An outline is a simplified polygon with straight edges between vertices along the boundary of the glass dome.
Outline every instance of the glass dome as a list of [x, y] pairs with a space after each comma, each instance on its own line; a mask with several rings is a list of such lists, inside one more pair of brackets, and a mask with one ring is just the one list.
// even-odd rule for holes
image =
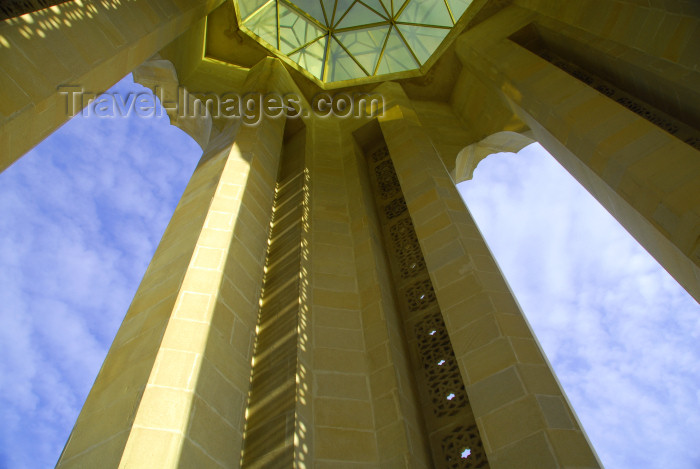
[[429, 59], [473, 0], [238, 0], [238, 12], [242, 28], [254, 34], [280, 54], [295, 62], [321, 81], [330, 82], [354, 79], [417, 69]]

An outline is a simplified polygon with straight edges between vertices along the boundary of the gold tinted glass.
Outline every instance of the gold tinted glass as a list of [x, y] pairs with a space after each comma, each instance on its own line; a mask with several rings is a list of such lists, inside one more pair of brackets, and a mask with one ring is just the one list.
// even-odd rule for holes
[[243, 25], [270, 46], [301, 66], [318, 79], [327, 82], [346, 80], [412, 70], [426, 63], [473, 0], [238, 0], [238, 7]]

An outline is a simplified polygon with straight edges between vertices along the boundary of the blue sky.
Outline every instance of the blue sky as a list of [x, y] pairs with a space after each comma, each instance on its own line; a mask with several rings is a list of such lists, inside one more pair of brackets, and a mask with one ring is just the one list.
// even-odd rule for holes
[[473, 179], [458, 186], [527, 317], [604, 465], [609, 468], [700, 468], [700, 348], [700, 307], [616, 221], [537, 143], [516, 154], [491, 155], [477, 167]]
[[[201, 152], [198, 146], [165, 118], [75, 118], [0, 176], [0, 417], [0, 468], [40, 468], [53, 467], [168, 220]], [[473, 180], [459, 186], [604, 464], [610, 468], [700, 468], [700, 346], [700, 308], [551, 157], [535, 144], [516, 154], [493, 155], [480, 164]], [[142, 90], [127, 77], [112, 90]]]

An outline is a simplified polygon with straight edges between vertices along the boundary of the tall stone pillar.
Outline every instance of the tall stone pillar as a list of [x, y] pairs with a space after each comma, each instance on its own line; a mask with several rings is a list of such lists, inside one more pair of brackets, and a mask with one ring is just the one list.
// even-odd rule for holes
[[[387, 102], [385, 115], [380, 120], [381, 130], [397, 175], [431, 281], [420, 291], [407, 290], [407, 295], [419, 305], [434, 294], [442, 314], [444, 326], [437, 319], [430, 333], [439, 335], [441, 326], [446, 329], [479, 433], [491, 468], [514, 468], [601, 467], [599, 462], [520, 309], [451, 179], [400, 86], [393, 83], [386, 83], [377, 88]], [[468, 437], [460, 435], [470, 424], [466, 420], [454, 432], [444, 437], [444, 446], [464, 444]], [[449, 400], [460, 397], [455, 390], [443, 398]]]
[[[656, 57], [657, 51], [633, 43], [636, 37], [644, 37], [643, 17], [656, 18], [661, 13], [630, 5], [639, 11], [626, 16], [636, 20], [612, 39], [605, 37], [613, 32], [597, 28], [614, 20], [612, 9], [596, 12], [594, 23], [572, 13], [561, 17], [579, 23], [570, 25], [522, 8], [509, 7], [456, 39], [456, 51], [465, 68], [492, 90], [530, 127], [535, 137], [637, 240], [696, 300], [700, 301], [700, 132], [697, 125], [700, 108], [692, 106], [697, 102], [699, 73], [691, 55]], [[670, 37], [657, 47], [680, 48]], [[698, 22], [689, 9], [688, 21]]]
[[[244, 415], [250, 382], [251, 364], [274, 193], [285, 119], [263, 118], [259, 125], [252, 127], [233, 125], [226, 128], [210, 142], [188, 185], [139, 288], [58, 463], [59, 468], [80, 467], [230, 467], [239, 465], [245, 421]], [[261, 78], [251, 71], [252, 80]]]
[[[375, 162], [370, 154], [373, 148], [363, 148], [353, 136], [343, 131], [340, 148], [346, 185], [350, 229], [357, 277], [356, 286], [359, 296], [359, 313], [358, 324], [364, 340], [366, 363], [366, 377], [368, 384], [368, 403], [373, 411], [373, 430], [376, 435], [377, 467], [397, 467], [428, 468], [434, 466], [429, 436], [424, 423], [420, 393], [415, 380], [416, 362], [406, 343], [404, 306], [397, 298], [391, 267], [387, 262], [387, 252], [383, 238], [385, 219], [375, 206], [377, 182], [368, 166]], [[352, 128], [353, 123], [345, 121], [340, 123]], [[375, 120], [373, 127], [379, 128]]]
[[348, 188], [352, 175], [348, 163], [354, 156], [351, 143], [341, 135], [340, 122], [334, 119], [315, 118], [310, 122], [312, 143], [308, 164], [310, 176], [310, 235], [308, 275], [310, 285], [309, 298], [310, 311], [309, 324], [310, 339], [309, 344], [313, 351], [313, 384], [311, 390], [314, 416], [311, 433], [313, 437], [313, 466], [318, 468], [351, 467], [379, 468], [377, 418], [373, 404], [372, 380], [369, 368], [362, 297], [358, 283], [357, 246], [353, 237], [353, 227], [350, 207], [353, 198]]

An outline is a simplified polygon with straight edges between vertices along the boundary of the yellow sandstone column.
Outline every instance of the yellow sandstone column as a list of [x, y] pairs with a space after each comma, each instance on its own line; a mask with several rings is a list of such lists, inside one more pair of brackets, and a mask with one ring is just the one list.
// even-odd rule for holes
[[460, 370], [491, 468], [531, 467], [540, 469], [563, 467], [597, 468], [601, 466], [521, 311], [434, 147], [420, 124], [408, 98], [398, 84], [386, 83], [376, 89], [384, 96], [387, 111], [379, 122], [407, 204]]
[[332, 117], [311, 119], [311, 148], [308, 167], [310, 172], [310, 261], [308, 274], [310, 285], [310, 323], [314, 384], [312, 391], [314, 418], [312, 422], [314, 465], [320, 468], [346, 466], [377, 468], [379, 458], [372, 401], [371, 382], [368, 375], [367, 344], [363, 331], [362, 300], [357, 281], [356, 248], [352, 234], [351, 216], [349, 210], [351, 195], [348, 190], [347, 158], [353, 157], [352, 147], [342, 139], [340, 122]]
[[[263, 118], [259, 125], [248, 127], [231, 124], [210, 142], [172, 218], [92, 389], [57, 467], [231, 467], [240, 464], [245, 409], [250, 380], [251, 362], [275, 185], [285, 120]], [[253, 90], [266, 86], [265, 64], [251, 71], [248, 86]]]

